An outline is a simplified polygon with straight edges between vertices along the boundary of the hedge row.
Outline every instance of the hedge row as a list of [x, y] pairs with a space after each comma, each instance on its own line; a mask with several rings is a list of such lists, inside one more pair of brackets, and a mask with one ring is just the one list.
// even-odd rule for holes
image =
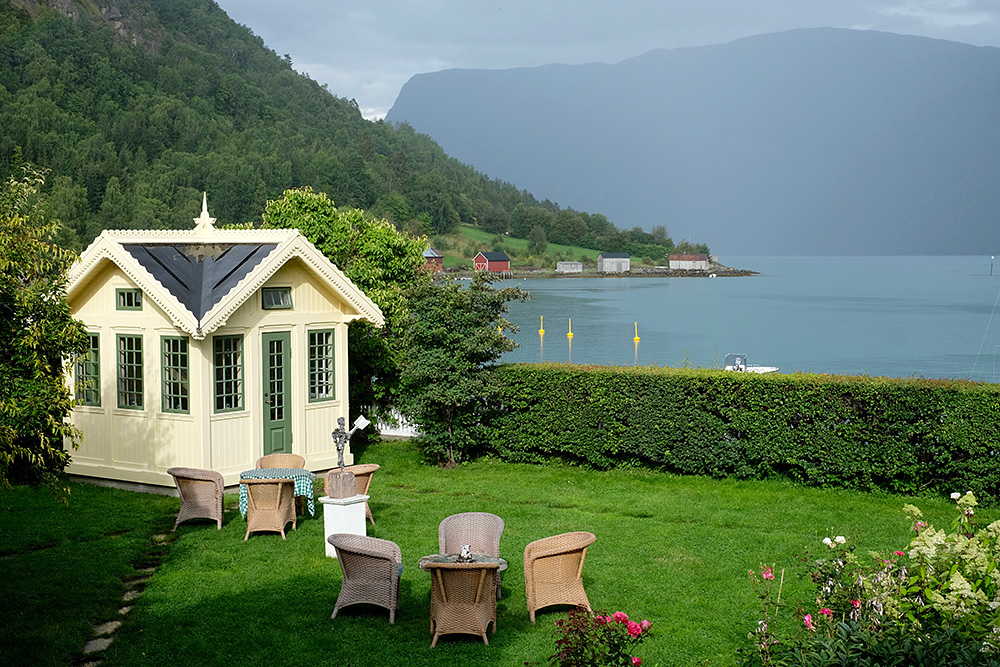
[[558, 459], [601, 469], [626, 466], [639, 466], [678, 473], [749, 479], [788, 479], [808, 485], [913, 494], [974, 490], [982, 502], [998, 504], [1000, 495], [1000, 386], [966, 381], [901, 379], [797, 374], [760, 375], [710, 370], [529, 364], [498, 366], [495, 374], [503, 389], [496, 411], [484, 424], [487, 448], [506, 461], [535, 462]]

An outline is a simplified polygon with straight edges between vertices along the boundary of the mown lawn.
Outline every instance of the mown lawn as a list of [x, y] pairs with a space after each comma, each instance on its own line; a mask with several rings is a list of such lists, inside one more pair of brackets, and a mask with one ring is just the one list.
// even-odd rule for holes
[[[588, 554], [583, 578], [593, 607], [652, 620], [655, 635], [640, 648], [645, 665], [731, 665], [758, 616], [758, 603], [746, 574], [766, 563], [786, 570], [785, 599], [792, 603], [809, 595], [796, 567], [807, 550], [821, 551], [824, 536], [845, 535], [861, 552], [900, 549], [909, 541], [910, 527], [901, 509], [905, 501], [919, 505], [937, 525], [951, 524], [953, 504], [945, 500], [918, 499], [801, 488], [786, 484], [679, 477], [641, 471], [597, 472], [557, 465], [531, 466], [484, 460], [446, 471], [425, 465], [408, 441], [385, 441], [359, 453], [358, 461], [382, 464], [372, 483], [371, 505], [376, 522], [367, 533], [400, 544], [405, 566], [397, 624], [389, 626], [387, 612], [358, 606], [329, 619], [342, 577], [336, 560], [325, 558], [321, 506], [283, 541], [275, 534], [257, 534], [244, 543], [245, 523], [236, 509], [236, 495], [227, 496], [227, 516], [221, 533], [208, 520], [184, 523], [164, 549], [160, 563], [105, 655], [104, 666], [163, 665], [521, 665], [526, 660], [540, 660], [552, 652], [551, 625], [566, 609], [543, 610], [531, 626], [525, 606], [522, 559], [525, 544], [540, 537], [575, 530], [589, 530], [598, 537]], [[0, 492], [0, 564], [0, 612], [5, 626], [0, 653], [1, 664], [64, 665], [78, 656], [90, 625], [116, 616], [123, 583], [158, 554], [151, 535], [171, 527], [177, 499], [74, 484], [69, 507], [58, 504], [43, 491], [20, 489]], [[447, 515], [464, 511], [490, 511], [506, 520], [500, 554], [509, 561], [498, 611], [498, 628], [487, 647], [472, 637], [446, 636], [431, 650], [428, 618], [429, 576], [415, 567], [420, 556], [437, 552], [437, 523]], [[982, 511], [980, 521], [996, 519], [998, 513]]]

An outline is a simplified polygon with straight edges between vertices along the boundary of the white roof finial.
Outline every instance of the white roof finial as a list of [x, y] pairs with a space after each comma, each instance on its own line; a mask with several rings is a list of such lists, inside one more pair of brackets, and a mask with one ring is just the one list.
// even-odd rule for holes
[[210, 218], [207, 207], [207, 192], [203, 192], [203, 205], [200, 217], [193, 219], [196, 224], [195, 229], [196, 233], [208, 233], [214, 231], [214, 226], [215, 218]]

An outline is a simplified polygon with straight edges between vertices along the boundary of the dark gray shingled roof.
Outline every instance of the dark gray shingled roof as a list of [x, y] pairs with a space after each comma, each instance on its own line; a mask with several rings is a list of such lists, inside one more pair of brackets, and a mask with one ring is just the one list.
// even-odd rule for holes
[[276, 248], [276, 244], [247, 243], [217, 244], [208, 245], [198, 242], [187, 244], [122, 244], [123, 248], [156, 280], [166, 289], [200, 321], [211, 309]]
[[478, 253], [484, 256], [488, 261], [509, 261], [509, 257], [503, 252], [497, 251], [492, 251], [490, 252], [484, 252]]

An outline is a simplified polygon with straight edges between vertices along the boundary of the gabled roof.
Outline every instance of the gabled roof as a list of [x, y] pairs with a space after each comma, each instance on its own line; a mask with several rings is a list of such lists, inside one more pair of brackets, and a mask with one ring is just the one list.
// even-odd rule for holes
[[431, 259], [432, 258], [442, 258], [443, 256], [435, 249], [432, 247], [423, 251], [422, 255], [425, 258]]
[[598, 257], [609, 259], [629, 259], [630, 255], [627, 253], [617, 253], [603, 252], [598, 254]]
[[493, 251], [489, 252], [481, 252], [477, 255], [482, 255], [486, 260], [491, 261], [510, 261], [508, 256], [504, 252], [498, 251]]
[[114, 263], [155, 303], [170, 317], [174, 325], [197, 339], [203, 338], [225, 324], [229, 317], [290, 259], [299, 258], [318, 279], [349, 304], [346, 320], [364, 319], [378, 326], [385, 324], [381, 309], [296, 229], [216, 230], [207, 211], [207, 201], [203, 200], [202, 214], [193, 230], [150, 231], [146, 230], [104, 231], [85, 251], [69, 273], [67, 296], [70, 301], [106, 261]]

